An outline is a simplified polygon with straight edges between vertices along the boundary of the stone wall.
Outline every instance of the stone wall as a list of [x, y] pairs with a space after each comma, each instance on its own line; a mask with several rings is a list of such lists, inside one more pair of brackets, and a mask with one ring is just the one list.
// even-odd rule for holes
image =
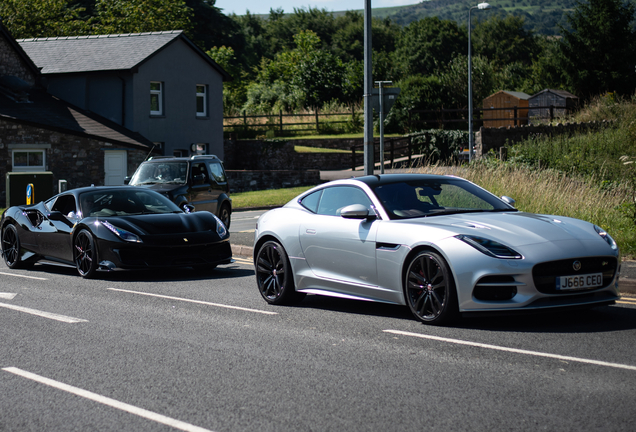
[[[85, 186], [104, 184], [104, 150], [124, 149], [122, 145], [117, 147], [110, 143], [80, 136], [72, 135], [6, 120], [0, 118], [0, 207], [4, 207], [6, 196], [6, 173], [12, 171], [10, 146], [18, 144], [41, 144], [46, 150], [46, 170], [53, 173], [54, 181], [54, 189], [57, 193], [57, 183], [60, 178], [66, 180], [69, 189]], [[148, 151], [129, 148], [125, 148], [127, 152], [128, 175], [132, 175], [137, 167], [146, 157]]]
[[32, 70], [27, 66], [26, 62], [22, 59], [11, 45], [8, 40], [1, 36], [0, 37], [0, 76], [8, 75], [9, 76], [14, 76], [22, 80], [31, 85], [35, 85], [36, 78]]
[[475, 142], [475, 153], [477, 157], [487, 154], [492, 149], [496, 151], [508, 144], [512, 144], [517, 143], [532, 137], [563, 135], [571, 136], [578, 133], [586, 133], [592, 131], [596, 131], [610, 126], [612, 122], [604, 121], [600, 122], [572, 123], [558, 124], [554, 126], [546, 125], [528, 125], [513, 127], [487, 128], [483, 127], [476, 133]]
[[313, 186], [321, 183], [320, 176], [320, 171], [316, 170], [226, 170], [226, 174], [230, 185], [230, 192], [233, 193], [262, 190], [275, 189], [303, 186]]

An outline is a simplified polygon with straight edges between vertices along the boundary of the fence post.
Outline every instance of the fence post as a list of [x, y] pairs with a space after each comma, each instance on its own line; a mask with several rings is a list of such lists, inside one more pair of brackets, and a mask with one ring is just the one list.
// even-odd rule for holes
[[514, 125], [515, 127], [519, 124], [517, 124], [518, 119], [518, 115], [517, 106], [514, 106]]
[[319, 123], [318, 112], [318, 108], [315, 109], [315, 115], [316, 129], [317, 133], [319, 130]]
[[283, 119], [282, 108], [279, 112], [280, 125], [280, 129], [281, 135], [282, 137], [283, 127]]
[[352, 154], [352, 163], [351, 168], [352, 166], [352, 171], [355, 171], [356, 166], [355, 165], [355, 145], [353, 145], [351, 146]]
[[550, 108], [550, 121], [551, 123], [554, 119], [554, 105], [551, 105]]
[[391, 169], [395, 168], [394, 167], [394, 154], [395, 140], [392, 140], [391, 142], [390, 153], [391, 165]]
[[243, 121], [245, 127], [246, 125], [246, 112], [247, 111], [243, 110]]

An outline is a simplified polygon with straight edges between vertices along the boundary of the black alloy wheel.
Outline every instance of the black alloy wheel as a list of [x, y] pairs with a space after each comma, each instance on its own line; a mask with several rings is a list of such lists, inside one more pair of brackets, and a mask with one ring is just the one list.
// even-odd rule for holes
[[98, 259], [96, 245], [90, 232], [86, 229], [82, 229], [75, 238], [74, 243], [74, 258], [77, 270], [82, 277], [88, 279], [94, 277], [98, 267]]
[[300, 301], [305, 297], [305, 293], [299, 293], [295, 292], [293, 277], [290, 264], [286, 253], [282, 245], [275, 241], [268, 241], [259, 248], [255, 261], [257, 282], [259, 290], [262, 296], [268, 303], [276, 305], [294, 304]]
[[451, 323], [458, 315], [457, 295], [453, 278], [449, 268], [444, 259], [436, 253], [429, 251], [423, 251], [414, 257], [409, 264], [405, 279], [405, 291], [406, 301], [411, 311], [416, 318], [424, 323], [437, 325]]
[[4, 260], [7, 266], [12, 269], [22, 268], [22, 262], [20, 258], [20, 251], [21, 247], [16, 227], [12, 224], [7, 224], [4, 228], [2, 234], [2, 249]]

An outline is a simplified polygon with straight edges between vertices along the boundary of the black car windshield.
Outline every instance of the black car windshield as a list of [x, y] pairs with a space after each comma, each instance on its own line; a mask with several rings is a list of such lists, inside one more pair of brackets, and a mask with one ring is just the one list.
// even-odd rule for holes
[[488, 192], [469, 182], [458, 178], [435, 178], [385, 184], [375, 186], [374, 191], [389, 215], [390, 219], [403, 219], [461, 213], [481, 212], [512, 211], [516, 210]]
[[162, 162], [142, 163], [130, 181], [130, 185], [137, 186], [161, 183], [162, 184], [185, 184], [187, 179], [187, 162], [183, 161], [175, 161], [171, 162]]
[[169, 199], [158, 193], [140, 188], [130, 188], [128, 189], [116, 189], [98, 190], [89, 192], [85, 192], [80, 195], [80, 206], [84, 217], [97, 217], [124, 216], [146, 214], [181, 213], [184, 212]]

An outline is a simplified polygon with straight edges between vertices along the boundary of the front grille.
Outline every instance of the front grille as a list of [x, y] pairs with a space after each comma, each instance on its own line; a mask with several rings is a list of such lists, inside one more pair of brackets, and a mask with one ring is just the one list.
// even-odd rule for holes
[[[550, 294], [563, 293], [556, 289], [556, 277], [565, 276], [581, 275], [597, 273], [602, 273], [603, 277], [603, 286], [595, 289], [600, 289], [609, 285], [614, 278], [617, 268], [617, 259], [614, 257], [600, 256], [602, 257], [593, 257], [577, 258], [554, 261], [539, 264], [534, 267], [532, 273], [535, 286], [540, 293]], [[578, 271], [574, 270], [573, 265], [575, 261], [581, 262], [581, 267]], [[570, 292], [576, 292], [576, 290], [571, 290]]]
[[119, 255], [122, 265], [134, 267], [169, 267], [194, 266], [219, 263], [232, 257], [230, 242], [225, 242], [209, 244], [186, 246], [168, 246], [164, 247], [154, 246], [144, 246], [132, 248], [118, 249], [113, 251]]

